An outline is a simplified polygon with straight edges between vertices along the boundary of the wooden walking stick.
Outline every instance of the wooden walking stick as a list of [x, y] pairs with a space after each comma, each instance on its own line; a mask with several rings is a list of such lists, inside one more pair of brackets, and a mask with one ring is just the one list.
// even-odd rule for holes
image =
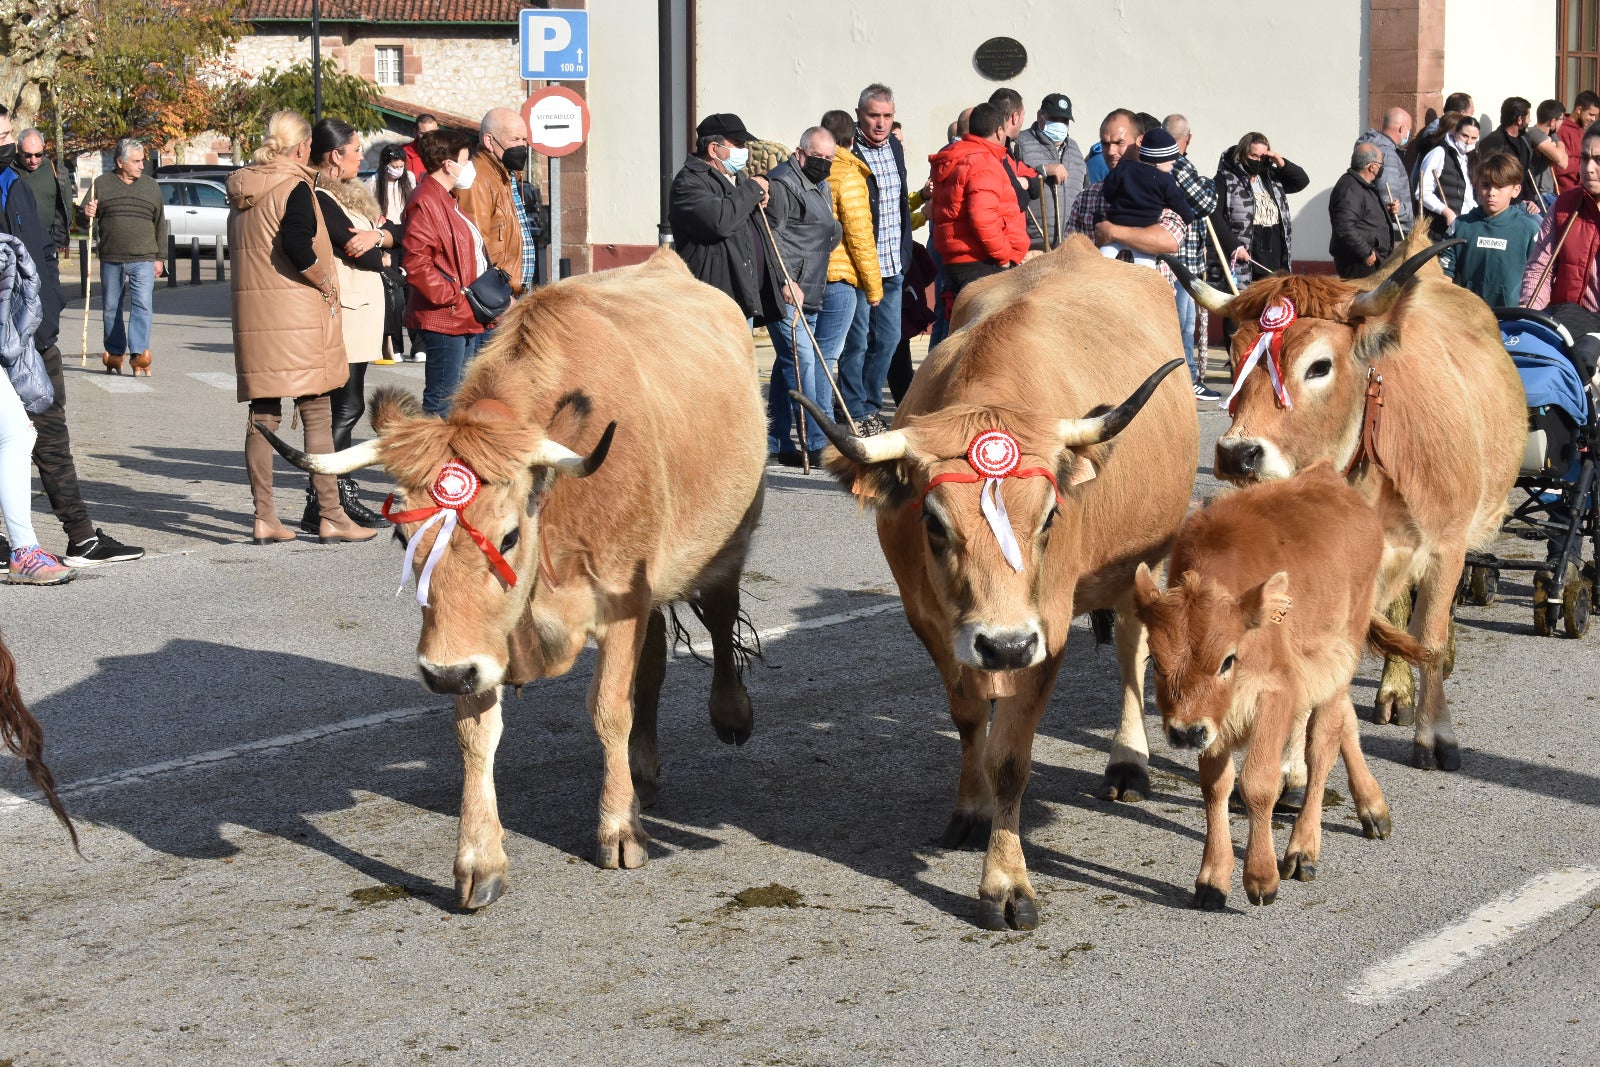
[[1537, 299], [1573, 226], [1579, 217], [1580, 211], [1575, 208], [1564, 227], [1540, 275], [1536, 284], [1531, 291], [1529, 300]]
[[[1386, 216], [1394, 235], [1397, 247], [1404, 244], [1404, 235], [1395, 213], [1385, 208]], [[1396, 203], [1386, 179], [1384, 185], [1385, 195], [1389, 202]]]
[[[796, 305], [794, 320], [788, 325], [791, 338], [791, 352], [796, 382], [796, 391], [802, 394], [806, 392], [805, 385], [801, 378], [801, 367], [798, 354], [798, 330], [804, 319], [801, 306]], [[809, 477], [810, 469], [809, 449], [807, 441], [804, 407], [791, 397], [800, 449], [802, 473]], [[821, 359], [820, 352], [815, 352], [815, 358]]]
[[1239, 292], [1237, 285], [1234, 280], [1228, 256], [1223, 251], [1220, 241], [1209, 216], [1205, 216], [1204, 222], [1212, 245], [1218, 256], [1222, 274], [1233, 295], [1237, 296]]
[[84, 292], [85, 306], [82, 327], [80, 354], [80, 368], [86, 367], [89, 314], [92, 285], [92, 273], [89, 269], [89, 261], [93, 253], [95, 219], [92, 215], [89, 219], [88, 235], [85, 254], [84, 270], [85, 286]]

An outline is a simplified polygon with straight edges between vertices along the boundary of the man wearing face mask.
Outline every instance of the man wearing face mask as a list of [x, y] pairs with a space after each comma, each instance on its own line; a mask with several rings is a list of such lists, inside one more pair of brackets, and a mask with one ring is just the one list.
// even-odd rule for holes
[[[1034, 199], [1027, 220], [1032, 249], [1039, 250], [1057, 247], [1067, 234], [1066, 224], [1078, 195], [1088, 184], [1086, 163], [1079, 145], [1069, 136], [1068, 125], [1072, 119], [1072, 103], [1064, 93], [1053, 93], [1044, 98], [1034, 124], [1020, 132], [1015, 141], [1015, 149], [1022, 162], [1030, 166], [1043, 177], [1042, 189]], [[1044, 226], [1044, 234], [1039, 231], [1035, 218]]]
[[1357, 142], [1357, 145], [1370, 144], [1378, 148], [1382, 155], [1383, 167], [1374, 185], [1377, 190], [1398, 205], [1397, 218], [1403, 233], [1409, 233], [1413, 223], [1413, 211], [1408, 174], [1400, 151], [1411, 141], [1412, 117], [1404, 108], [1395, 107], [1385, 113], [1381, 130], [1368, 129]]
[[771, 261], [772, 254], [755, 214], [768, 204], [768, 180], [744, 173], [749, 161], [748, 143], [756, 139], [734, 113], [708, 115], [697, 127], [696, 148], [675, 177], [670, 190], [668, 219], [676, 249], [696, 278], [724, 292], [738, 303], [744, 315], [757, 324], [782, 319], [781, 272]]
[[532, 284], [535, 250], [516, 175], [527, 166], [529, 149], [527, 128], [519, 113], [507, 108], [493, 108], [484, 115], [480, 128], [480, 144], [473, 159], [475, 175], [470, 185], [457, 187], [455, 195], [462, 210], [480, 232], [491, 264], [507, 274], [513, 292], [520, 295]]

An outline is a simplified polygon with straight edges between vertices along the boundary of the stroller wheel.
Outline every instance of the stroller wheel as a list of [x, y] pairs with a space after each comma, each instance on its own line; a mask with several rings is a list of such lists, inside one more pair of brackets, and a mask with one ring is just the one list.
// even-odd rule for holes
[[1550, 590], [1554, 583], [1553, 575], [1543, 571], [1535, 572], [1533, 583], [1533, 629], [1537, 636], [1546, 637], [1554, 634], [1561, 611], [1560, 605], [1552, 601]]
[[1488, 606], [1493, 604], [1497, 598], [1499, 572], [1497, 568], [1475, 565], [1469, 569], [1468, 584], [1468, 599], [1471, 604], [1478, 606]]
[[1592, 586], [1589, 581], [1579, 580], [1568, 585], [1564, 592], [1562, 607], [1563, 622], [1567, 636], [1575, 639], [1583, 637], [1589, 629], [1592, 600]]

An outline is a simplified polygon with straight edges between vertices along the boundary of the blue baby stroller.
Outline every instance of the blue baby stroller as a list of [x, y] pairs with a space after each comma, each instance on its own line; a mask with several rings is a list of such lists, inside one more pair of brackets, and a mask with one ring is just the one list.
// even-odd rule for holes
[[1570, 638], [1581, 638], [1589, 628], [1596, 576], [1593, 551], [1589, 562], [1583, 562], [1583, 540], [1597, 537], [1595, 478], [1600, 446], [1600, 419], [1588, 388], [1600, 350], [1600, 318], [1573, 306], [1551, 314], [1519, 308], [1495, 308], [1504, 343], [1523, 381], [1529, 413], [1529, 438], [1515, 490], [1523, 496], [1506, 522], [1506, 531], [1547, 544], [1545, 561], [1507, 559], [1490, 554], [1469, 554], [1462, 593], [1468, 603], [1487, 605], [1495, 601], [1499, 571], [1533, 571], [1533, 628], [1540, 637], [1556, 634], [1558, 622]]

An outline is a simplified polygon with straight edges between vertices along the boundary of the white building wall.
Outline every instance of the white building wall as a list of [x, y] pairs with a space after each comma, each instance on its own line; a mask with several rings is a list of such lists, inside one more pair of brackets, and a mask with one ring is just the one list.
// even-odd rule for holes
[[1557, 0], [1519, 0], [1510, 9], [1500, 0], [1447, 0], [1445, 11], [1444, 93], [1470, 92], [1485, 133], [1498, 124], [1501, 101], [1519, 95], [1536, 107], [1542, 101], [1556, 96], [1557, 80], [1556, 42]]
[[[1352, 143], [1366, 125], [1363, 3], [1283, 3], [1279, 0], [1209, 0], [1203, 20], [1187, 17], [1191, 6], [1166, 0], [1119, 0], [1115, 3], [939, 0], [918, 6], [884, 0], [827, 0], [806, 4], [751, 4], [743, 0], [696, 0], [695, 114], [736, 111], [756, 135], [790, 144], [828, 108], [853, 109], [857, 94], [868, 82], [883, 81], [894, 89], [906, 135], [913, 183], [927, 177], [926, 157], [945, 143], [945, 128], [961, 108], [986, 99], [997, 85], [975, 72], [970, 57], [980, 42], [997, 35], [1015, 36], [1029, 51], [1028, 67], [1012, 84], [1032, 109], [1049, 92], [1064, 91], [1075, 101], [1073, 136], [1086, 151], [1104, 114], [1118, 105], [1154, 113], [1184, 112], [1195, 127], [1191, 154], [1203, 173], [1212, 174], [1220, 151], [1250, 130], [1264, 131], [1278, 150], [1307, 169], [1313, 184], [1294, 198], [1296, 252], [1301, 259], [1328, 259], [1327, 193], [1348, 164]], [[606, 0], [589, 5], [597, 75], [589, 84], [595, 131], [589, 169], [592, 242], [653, 243], [656, 218], [655, 5], [647, 0]]]

